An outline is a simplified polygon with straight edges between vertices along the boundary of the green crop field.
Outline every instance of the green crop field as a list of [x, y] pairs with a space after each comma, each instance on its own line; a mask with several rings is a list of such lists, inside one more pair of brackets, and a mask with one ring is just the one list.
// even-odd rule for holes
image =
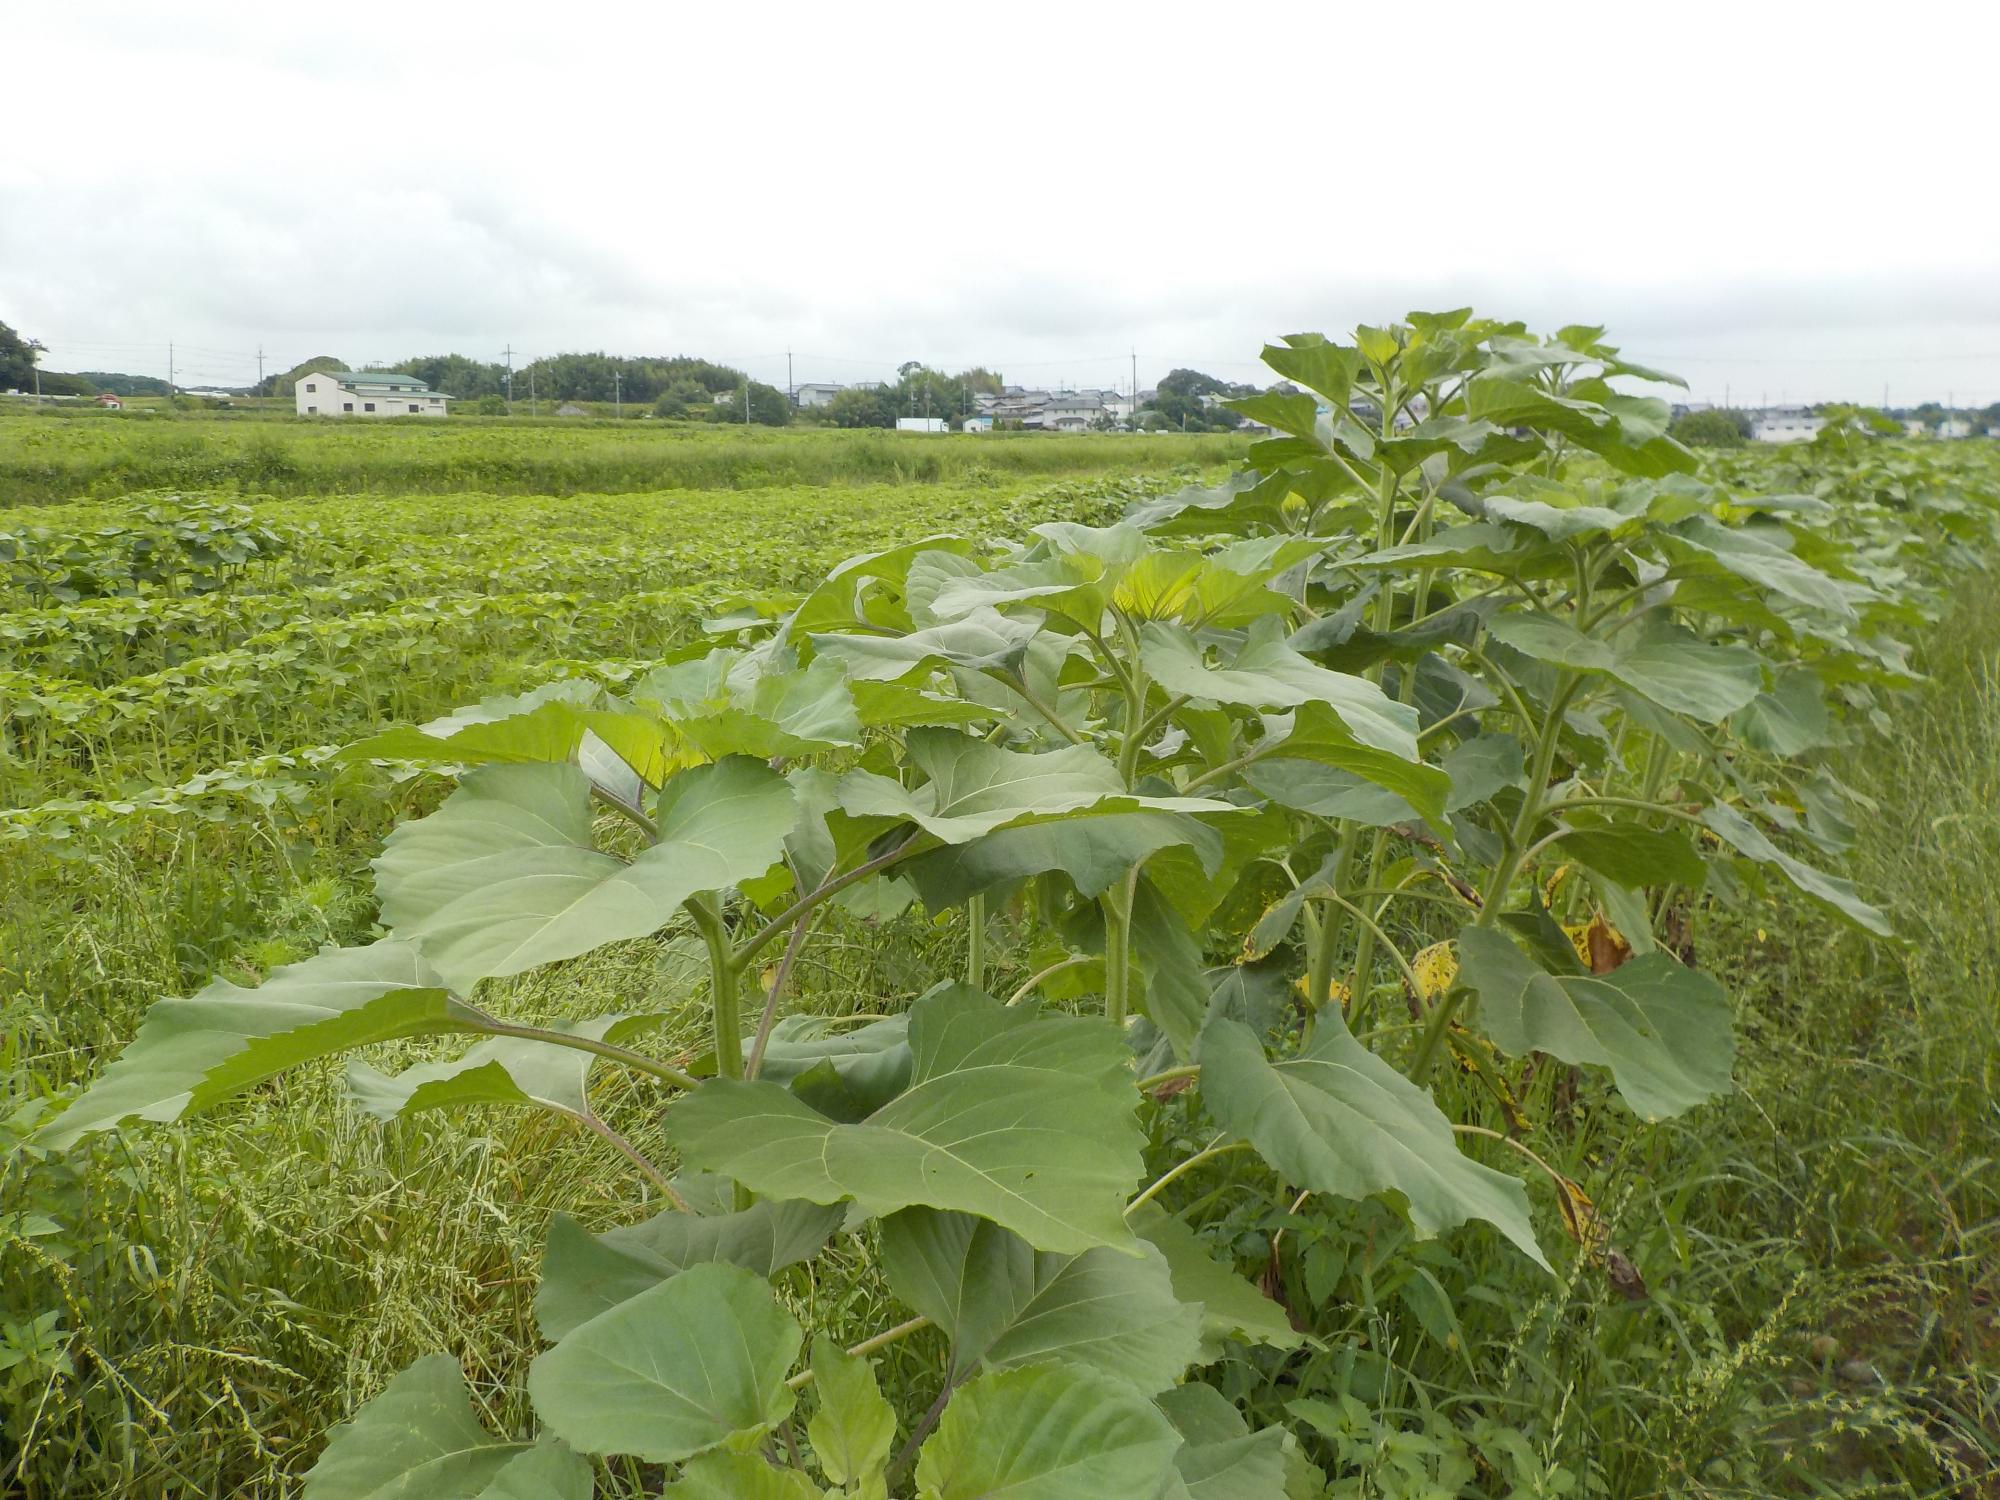
[[0, 1495], [361, 1497], [926, 1497], [1975, 1496], [2000, 1492], [2000, 736], [2000, 443], [1889, 440], [1855, 417], [1794, 448], [1693, 453], [1665, 436], [1664, 408], [1611, 391], [1620, 361], [1586, 329], [1537, 342], [1504, 325], [1413, 315], [1410, 324], [1266, 351], [1293, 390], [1243, 401], [1272, 437], [977, 437], [483, 421], [346, 427], [262, 417], [0, 417]]

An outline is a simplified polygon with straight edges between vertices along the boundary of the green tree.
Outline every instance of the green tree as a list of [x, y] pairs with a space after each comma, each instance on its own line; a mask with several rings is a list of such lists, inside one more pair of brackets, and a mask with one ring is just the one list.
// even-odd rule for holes
[[25, 339], [5, 323], [0, 322], [0, 389], [32, 389], [35, 365], [41, 347], [35, 341]]
[[1720, 448], [1742, 447], [1746, 436], [1731, 412], [1717, 409], [1686, 413], [1670, 424], [1670, 436], [1689, 446]]
[[[791, 418], [791, 405], [784, 392], [762, 382], [750, 381], [748, 403], [749, 421], [754, 424], [775, 427], [788, 425]], [[742, 385], [734, 391], [716, 393], [710, 417], [711, 421], [727, 424], [743, 424], [745, 420], [745, 403]]]
[[307, 375], [331, 371], [341, 371], [350, 368], [345, 360], [329, 355], [313, 357], [280, 374], [274, 374], [256, 388], [256, 394], [277, 397], [291, 397], [294, 393], [297, 381]]
[[880, 391], [851, 388], [839, 392], [825, 408], [826, 414], [835, 426], [843, 428], [889, 428], [894, 426], [895, 411]]

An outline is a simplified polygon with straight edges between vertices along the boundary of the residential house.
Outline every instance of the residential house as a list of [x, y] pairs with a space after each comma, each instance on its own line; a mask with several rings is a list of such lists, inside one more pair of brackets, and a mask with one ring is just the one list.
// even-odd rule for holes
[[794, 388], [793, 398], [795, 405], [802, 409], [828, 406], [845, 387], [835, 383], [819, 382], [804, 382]]
[[1825, 425], [1824, 419], [1814, 415], [1806, 406], [1782, 406], [1762, 409], [1752, 414], [1752, 441], [1767, 443], [1783, 443], [1808, 441], [1816, 437]]
[[1940, 421], [1935, 434], [1942, 439], [1964, 439], [1972, 436], [1972, 423], [1968, 418], [1948, 417]]
[[991, 415], [976, 415], [967, 417], [963, 422], [961, 430], [967, 433], [988, 433], [994, 430], [995, 420]]
[[117, 395], [110, 393], [102, 393], [95, 398], [94, 405], [109, 409], [121, 409], [123, 405], [122, 401]]
[[445, 416], [449, 397], [433, 390], [426, 382], [413, 376], [392, 372], [333, 371], [309, 373], [298, 378], [295, 387], [296, 414], [338, 417]]

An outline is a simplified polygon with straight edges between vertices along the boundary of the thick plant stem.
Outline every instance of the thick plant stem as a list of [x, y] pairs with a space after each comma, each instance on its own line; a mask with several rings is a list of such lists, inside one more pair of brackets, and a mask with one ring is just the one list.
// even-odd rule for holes
[[[1496, 867], [1474, 926], [1489, 929], [1500, 915], [1507, 891], [1530, 851], [1530, 837], [1543, 816], [1548, 781], [1561, 734], [1565, 713], [1582, 680], [1577, 674], [1563, 673], [1541, 730], [1522, 805], [1507, 841], [1506, 852]], [[1408, 1074], [1414, 1083], [1425, 1084], [1448, 1035], [1452, 1021], [1463, 1004], [1467, 991], [1462, 983], [1454, 986], [1433, 1009]]]
[[1134, 878], [1128, 878], [1100, 899], [1105, 924], [1105, 1014], [1113, 1024], [1123, 1026], [1129, 1013], [1130, 969], [1130, 928]]
[[966, 985], [975, 990], [984, 988], [986, 921], [986, 904], [984, 894], [970, 896], [967, 902], [968, 944], [965, 975]]
[[723, 921], [712, 893], [701, 893], [689, 899], [687, 907], [701, 933], [708, 951], [711, 984], [712, 1028], [718, 1076], [740, 1080], [744, 1070], [739, 993], [739, 973]]
[[[1309, 955], [1307, 997], [1309, 1010], [1315, 1013], [1330, 1003], [1333, 969], [1345, 925], [1338, 914], [1330, 908], [1324, 915]], [[1336, 858], [1332, 883], [1335, 889], [1344, 889], [1349, 881], [1361, 834], [1360, 825], [1350, 823], [1343, 834]]]

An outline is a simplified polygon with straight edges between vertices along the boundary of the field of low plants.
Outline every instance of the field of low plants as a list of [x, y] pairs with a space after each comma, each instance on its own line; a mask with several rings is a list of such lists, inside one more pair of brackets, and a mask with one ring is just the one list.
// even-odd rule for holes
[[1247, 444], [1233, 435], [1112, 435], [1081, 437], [1034, 434], [941, 435], [719, 427], [686, 422], [454, 417], [444, 421], [382, 422], [301, 421], [278, 412], [184, 414], [47, 408], [0, 414], [0, 493], [8, 506], [163, 488], [189, 490], [233, 487], [269, 494], [460, 492], [560, 495], [700, 488], [960, 482], [992, 484], [1027, 477], [1162, 473], [1191, 462], [1217, 463], [1239, 458]]
[[2000, 455], [1991, 444], [1905, 444], [1844, 420], [1808, 446], [1701, 458], [1666, 437], [1665, 407], [1612, 387], [1630, 369], [1593, 328], [1542, 336], [1453, 313], [1264, 351], [1291, 391], [1238, 402], [1276, 437], [922, 441], [867, 435], [39, 421], [0, 422], [0, 1132], [0, 1494], [174, 1496], [1218, 1500], [1486, 1496], [1976, 1496], [2000, 1492], [2000, 665]]

